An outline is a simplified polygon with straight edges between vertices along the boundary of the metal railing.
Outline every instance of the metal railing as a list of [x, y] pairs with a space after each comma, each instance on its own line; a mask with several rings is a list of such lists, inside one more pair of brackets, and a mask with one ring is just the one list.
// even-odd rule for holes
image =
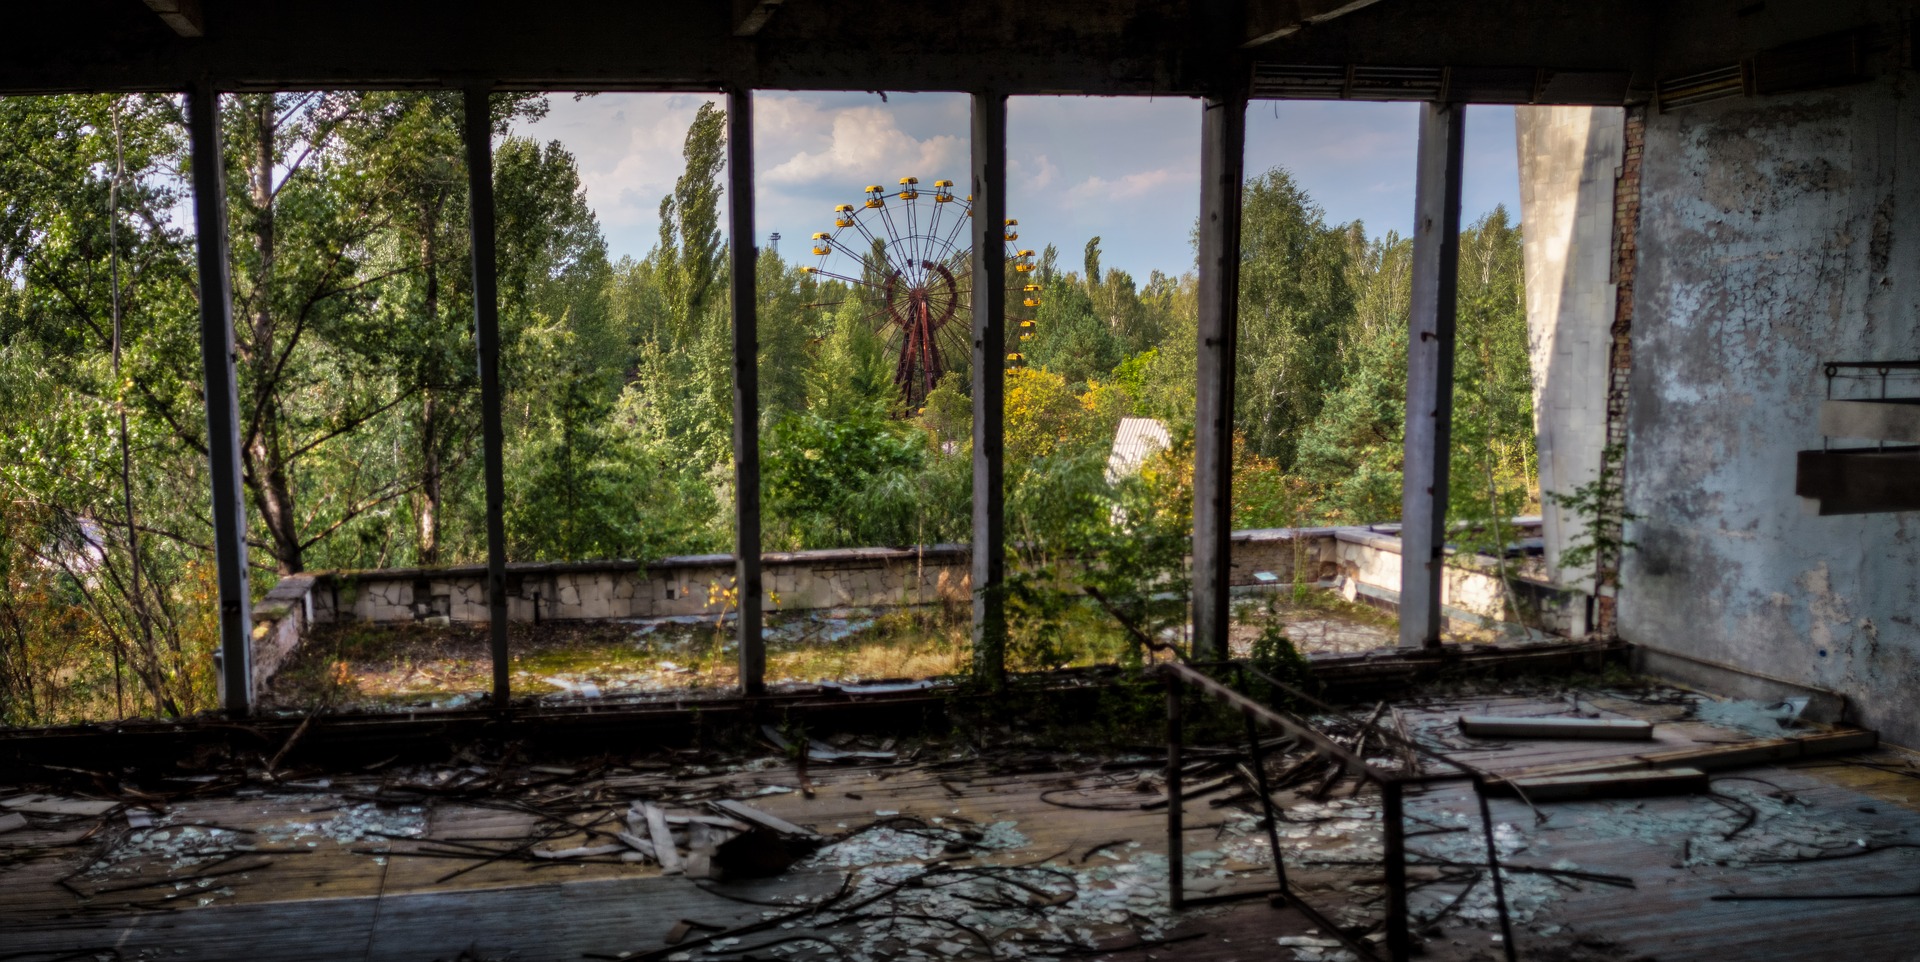
[[[1276, 895], [1362, 959], [1377, 962], [1382, 958], [1368, 939], [1351, 934], [1310, 903], [1288, 880], [1280, 844], [1275, 806], [1267, 781], [1258, 726], [1263, 723], [1304, 741], [1318, 755], [1343, 765], [1346, 771], [1380, 787], [1382, 813], [1385, 893], [1384, 946], [1391, 962], [1406, 962], [1413, 953], [1413, 934], [1410, 918], [1404, 802], [1406, 788], [1465, 781], [1471, 784], [1478, 805], [1506, 960], [1517, 962], [1517, 954], [1488, 801], [1489, 774], [1420, 745], [1415, 740], [1377, 725], [1377, 716], [1358, 723], [1361, 742], [1371, 737], [1399, 748], [1409, 759], [1422, 755], [1452, 769], [1434, 773], [1382, 771], [1298, 715], [1262, 704], [1202, 671], [1197, 664], [1174, 661], [1158, 665], [1166, 684], [1168, 753], [1166, 766], [1169, 896], [1173, 909], [1212, 900], [1186, 898], [1181, 777], [1185, 722], [1184, 691], [1190, 687], [1227, 703], [1245, 718], [1250, 766], [1255, 778], [1278, 888]], [[1244, 662], [1214, 662], [1203, 667], [1227, 669], [1238, 675], [1243, 685], [1249, 675], [1317, 711], [1345, 717], [1342, 712]]]

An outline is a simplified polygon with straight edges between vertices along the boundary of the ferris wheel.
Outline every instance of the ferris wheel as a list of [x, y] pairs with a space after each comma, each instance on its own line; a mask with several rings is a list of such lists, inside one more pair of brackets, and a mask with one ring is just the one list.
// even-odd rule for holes
[[[900, 177], [898, 191], [890, 194], [882, 185], [868, 185], [863, 203], [837, 205], [833, 230], [813, 233], [812, 253], [820, 258], [817, 266], [801, 267], [803, 272], [847, 284], [867, 323], [884, 336], [895, 359], [894, 380], [910, 410], [920, 405], [950, 367], [949, 359], [968, 355], [972, 324], [971, 196], [955, 196], [952, 180], [936, 180], [924, 195], [916, 177]], [[1004, 355], [1007, 365], [1017, 366], [1025, 361], [1019, 343], [1032, 337], [1035, 325], [1031, 310], [1040, 305], [1040, 285], [1034, 282], [1034, 251], [1017, 248], [1017, 220], [1007, 219], [1002, 232], [1007, 261], [1021, 282], [1009, 285], [1008, 324], [1019, 336]]]

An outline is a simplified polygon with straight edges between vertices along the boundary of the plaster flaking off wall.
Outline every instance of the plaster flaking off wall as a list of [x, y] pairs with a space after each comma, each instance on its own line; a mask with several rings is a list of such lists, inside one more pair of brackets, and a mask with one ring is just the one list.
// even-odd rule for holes
[[1817, 517], [1794, 496], [1795, 451], [1820, 446], [1818, 406], [1826, 391], [1822, 361], [1920, 357], [1920, 91], [1905, 74], [1832, 91], [1708, 104], [1647, 117], [1641, 202], [1626, 480], [1628, 510], [1640, 516], [1626, 531], [1637, 546], [1623, 559], [1620, 634], [1637, 644], [1839, 691], [1849, 696], [1856, 718], [1898, 743], [1920, 747], [1920, 717], [1909, 710], [1920, 684], [1920, 513]]

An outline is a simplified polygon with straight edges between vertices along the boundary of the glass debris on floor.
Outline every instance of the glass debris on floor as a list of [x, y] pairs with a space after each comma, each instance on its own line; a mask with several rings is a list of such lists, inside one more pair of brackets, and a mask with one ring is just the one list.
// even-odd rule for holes
[[[1332, 925], [1264, 907], [1276, 879], [1250, 752], [1219, 740], [1189, 745], [1182, 774], [1186, 819], [1183, 891], [1188, 899], [1238, 900], [1171, 910], [1164, 839], [1165, 759], [1147, 748], [1097, 751], [1036, 748], [1010, 723], [991, 738], [932, 739], [902, 734], [809, 732], [786, 723], [733, 732], [733, 746], [536, 762], [516, 746], [454, 750], [447, 760], [319, 769], [242, 754], [208, 760], [196, 773], [91, 773], [73, 783], [0, 787], [0, 867], [13, 893], [36, 891], [45, 910], [107, 922], [220, 904], [313, 898], [310, 877], [390, 883], [389, 866], [415, 896], [592, 880], [699, 888], [716, 897], [703, 916], [584, 947], [590, 956], [660, 962], [845, 959], [1163, 958], [1200, 938], [1298, 962], [1356, 960], [1342, 938], [1380, 946], [1386, 846], [1380, 796], [1292, 735], [1259, 742], [1289, 882]], [[1785, 890], [1831, 891], [1830, 867], [1858, 865], [1910, 874], [1920, 866], [1916, 818], [1809, 800], [1807, 774], [1716, 770], [1703, 794], [1538, 803], [1496, 798], [1492, 834], [1514, 940], [1526, 950], [1591, 935], [1581, 906], [1686, 878], [1716, 884], [1714, 899]], [[1385, 771], [1423, 764], [1357, 722], [1364, 716], [1436, 750], [1494, 765], [1507, 752], [1536, 764], [1541, 746], [1463, 736], [1459, 715], [1492, 711], [1523, 718], [1637, 715], [1693, 733], [1673, 738], [1712, 750], [1807, 729], [1795, 707], [1718, 702], [1678, 690], [1624, 686], [1561, 690], [1508, 685], [1424, 695], [1312, 718], [1313, 727]], [[1405, 799], [1408, 903], [1414, 935], [1445, 960], [1500, 956], [1499, 917], [1478, 809], [1464, 784], [1412, 790]], [[1577, 758], [1609, 757], [1591, 745], [1571, 749]]]

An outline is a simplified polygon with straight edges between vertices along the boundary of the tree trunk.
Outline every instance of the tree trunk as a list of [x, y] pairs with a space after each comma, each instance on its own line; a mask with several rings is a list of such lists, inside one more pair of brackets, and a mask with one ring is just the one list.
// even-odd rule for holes
[[[255, 502], [272, 539], [271, 548], [281, 574], [295, 574], [304, 570], [303, 549], [300, 541], [290, 474], [284, 459], [277, 412], [270, 408], [261, 418], [262, 427], [248, 448]], [[270, 397], [265, 404], [278, 406]]]
[[[421, 412], [421, 440], [423, 448], [422, 479], [422, 503], [418, 518], [419, 558], [421, 565], [432, 566], [440, 564], [441, 474], [439, 415], [433, 373], [428, 371]], [[438, 332], [439, 288], [436, 243], [437, 220], [432, 205], [428, 204], [424, 212], [421, 246], [421, 255], [425, 277], [424, 296], [425, 329], [430, 332]]]
[[244, 478], [272, 538], [272, 550], [282, 574], [298, 573], [304, 569], [290, 475], [285, 460], [276, 393], [277, 386], [268, 375], [274, 356], [275, 321], [272, 300], [276, 249], [273, 181], [276, 135], [275, 98], [263, 94], [254, 102], [255, 137], [248, 175], [249, 193], [254, 215], [251, 234], [259, 264], [253, 300], [249, 345], [242, 353], [255, 367], [253, 432], [243, 447], [247, 467]]
[[440, 563], [440, 544], [441, 462], [439, 451], [437, 400], [433, 388], [428, 386], [424, 393], [421, 421], [421, 438], [423, 449], [422, 501], [418, 516], [419, 561], [422, 566], [433, 566]]

